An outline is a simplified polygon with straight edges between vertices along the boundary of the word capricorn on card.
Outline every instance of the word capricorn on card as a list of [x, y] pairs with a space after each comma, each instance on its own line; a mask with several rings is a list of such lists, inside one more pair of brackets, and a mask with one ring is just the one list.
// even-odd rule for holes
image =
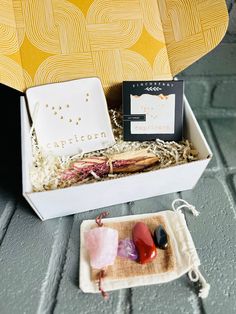
[[97, 133], [84, 135], [73, 134], [75, 135], [71, 138], [58, 140], [59, 141], [50, 142], [46, 145], [48, 149], [59, 148], [64, 148], [68, 145], [74, 145], [77, 143], [79, 143], [94, 140], [98, 139], [99, 140], [103, 138], [106, 138], [107, 136], [106, 132], [99, 132], [101, 133]]

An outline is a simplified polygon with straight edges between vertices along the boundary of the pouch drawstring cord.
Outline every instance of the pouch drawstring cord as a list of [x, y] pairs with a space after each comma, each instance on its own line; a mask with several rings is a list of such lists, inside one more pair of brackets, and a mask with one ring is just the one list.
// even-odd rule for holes
[[[181, 212], [182, 207], [183, 208], [187, 208], [190, 209], [192, 213], [194, 216], [198, 216], [200, 213], [201, 212], [197, 211], [195, 207], [187, 202], [187, 201], [184, 200], [179, 198], [180, 199], [175, 199], [172, 203], [172, 208], [174, 212]], [[176, 208], [175, 206], [177, 202], [180, 202], [184, 204], [180, 205]]]
[[[208, 284], [207, 282], [199, 270], [198, 267], [194, 267], [188, 272], [188, 276], [191, 281], [194, 282], [198, 282], [198, 280], [201, 285], [201, 288], [198, 295], [201, 298], [207, 298], [209, 294], [210, 286], [209, 282]], [[172, 208], [174, 212], [179, 213], [177, 212], [182, 212], [181, 209], [183, 208], [187, 208], [191, 211], [194, 216], [198, 216], [200, 214], [193, 205], [190, 204], [186, 201], [182, 199], [175, 199], [172, 203]], [[183, 204], [176, 207], [176, 203], [181, 203]]]

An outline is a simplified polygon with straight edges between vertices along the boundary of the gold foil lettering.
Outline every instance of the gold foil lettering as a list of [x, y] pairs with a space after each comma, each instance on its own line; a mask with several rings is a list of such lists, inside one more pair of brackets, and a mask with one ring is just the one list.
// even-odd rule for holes
[[62, 139], [51, 143], [47, 143], [46, 145], [47, 149], [58, 148], [64, 149], [67, 145], [72, 145], [76, 143], [90, 141], [103, 138], [106, 138], [107, 136], [106, 132], [102, 132], [100, 133], [86, 134], [84, 135], [74, 134], [72, 138]]

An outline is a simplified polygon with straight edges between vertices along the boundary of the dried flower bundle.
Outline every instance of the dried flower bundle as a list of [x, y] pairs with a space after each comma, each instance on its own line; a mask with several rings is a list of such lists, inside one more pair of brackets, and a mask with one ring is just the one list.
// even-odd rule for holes
[[61, 180], [74, 180], [78, 182], [88, 178], [88, 177], [92, 176], [96, 179], [100, 179], [104, 176], [109, 174], [126, 173], [131, 173], [141, 171], [146, 168], [154, 165], [159, 162], [159, 158], [152, 153], [148, 153], [146, 149], [141, 149], [143, 150], [132, 152], [127, 152], [113, 155], [109, 157], [94, 157], [81, 159], [73, 163], [69, 169], [62, 173]]

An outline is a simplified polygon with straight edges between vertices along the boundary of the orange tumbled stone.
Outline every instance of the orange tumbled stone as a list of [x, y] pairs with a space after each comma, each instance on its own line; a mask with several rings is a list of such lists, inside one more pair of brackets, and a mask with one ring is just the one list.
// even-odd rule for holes
[[146, 224], [142, 222], [137, 222], [133, 228], [132, 233], [133, 241], [137, 250], [139, 258], [138, 260], [140, 264], [145, 264], [150, 262], [156, 257], [157, 253], [156, 247], [151, 234]]

